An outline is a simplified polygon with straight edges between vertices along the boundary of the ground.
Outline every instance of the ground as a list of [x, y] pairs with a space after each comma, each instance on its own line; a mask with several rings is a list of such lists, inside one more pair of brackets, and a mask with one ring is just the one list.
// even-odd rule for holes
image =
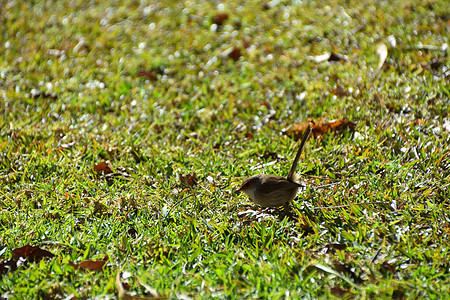
[[[450, 105], [448, 41], [450, 30], [448, 1], [225, 1], [77, 1], [5, 1], [0, 4], [0, 298], [54, 298], [58, 299], [113, 298], [126, 295], [204, 298], [377, 298], [447, 298], [450, 287], [449, 265]], [[298, 167], [298, 180], [304, 184], [288, 213], [257, 208], [245, 196], [232, 193], [248, 176], [260, 173], [286, 175], [298, 145], [295, 140], [309, 119], [317, 125], [315, 135], [308, 141]], [[337, 120], [342, 126], [333, 129], [327, 122]]]

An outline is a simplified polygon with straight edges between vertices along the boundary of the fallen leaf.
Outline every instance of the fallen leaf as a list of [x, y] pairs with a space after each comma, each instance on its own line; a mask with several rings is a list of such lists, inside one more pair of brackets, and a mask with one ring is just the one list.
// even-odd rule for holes
[[225, 21], [229, 18], [229, 16], [228, 14], [223, 12], [218, 12], [212, 19], [212, 23], [218, 25], [218, 26], [222, 26]]
[[0, 264], [0, 276], [10, 271], [16, 271], [17, 267], [28, 262], [38, 262], [45, 258], [51, 258], [55, 255], [46, 250], [40, 248], [36, 246], [25, 245], [25, 246], [18, 248], [12, 250], [12, 258], [7, 260], [1, 261]]
[[7, 273], [9, 271], [15, 271], [17, 268], [17, 260], [12, 259], [8, 259], [0, 262], [0, 278], [1, 278], [3, 274]]
[[229, 52], [228, 57], [235, 61], [239, 60], [239, 59], [242, 55], [242, 53], [240, 49], [235, 47], [234, 47], [230, 53]]
[[49, 257], [47, 258], [51, 258], [55, 255], [46, 250], [42, 249], [37, 246], [24, 245], [23, 247], [12, 250], [12, 253], [13, 259], [18, 260], [21, 258], [23, 258], [30, 262], [38, 262], [44, 258]]
[[182, 175], [182, 174], [179, 175], [179, 179], [182, 185], [189, 187], [192, 187], [196, 185], [198, 181], [197, 178], [197, 176], [195, 172], [187, 174]]
[[326, 133], [330, 131], [341, 131], [349, 129], [353, 132], [357, 124], [350, 121], [346, 118], [329, 121], [325, 119], [320, 120], [310, 119], [309, 121], [305, 121], [298, 123], [294, 124], [287, 129], [283, 130], [283, 134], [284, 134], [296, 140], [300, 139], [303, 135], [304, 132], [308, 126], [311, 121], [312, 125], [312, 132], [315, 137], [321, 137]]
[[76, 269], [81, 268], [84, 270], [96, 272], [100, 272], [105, 264], [109, 259], [108, 255], [107, 255], [101, 260], [86, 260], [78, 264], [76, 264], [71, 262], [68, 264], [72, 266]]
[[379, 59], [379, 63], [377, 67], [377, 71], [379, 71], [382, 67], [386, 59], [388, 54], [388, 50], [386, 45], [382, 43], [380, 43], [377, 45], [377, 49], [376, 51]]
[[141, 77], [145, 77], [151, 81], [156, 81], [157, 79], [157, 74], [150, 70], [139, 70], [137, 73], [137, 75]]
[[107, 160], [95, 165], [94, 166], [94, 171], [98, 173], [102, 173], [107, 174], [113, 173], [112, 166], [109, 160]]
[[254, 137], [253, 133], [249, 132], [247, 132], [246, 134], [245, 132], [245, 137], [248, 139], [253, 139]]

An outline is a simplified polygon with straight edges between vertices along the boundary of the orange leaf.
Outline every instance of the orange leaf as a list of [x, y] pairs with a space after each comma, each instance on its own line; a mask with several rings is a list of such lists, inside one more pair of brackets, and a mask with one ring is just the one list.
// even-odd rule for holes
[[324, 119], [320, 120], [310, 119], [309, 121], [305, 121], [298, 123], [294, 124], [286, 130], [282, 132], [287, 135], [296, 140], [301, 138], [310, 121], [312, 124], [312, 131], [315, 137], [321, 137], [326, 133], [330, 131], [342, 131], [347, 129], [354, 130], [357, 124], [352, 122], [345, 118], [329, 121]]
[[109, 160], [107, 160], [95, 165], [94, 166], [94, 171], [98, 173], [104, 173], [106, 174], [113, 173], [112, 166]]

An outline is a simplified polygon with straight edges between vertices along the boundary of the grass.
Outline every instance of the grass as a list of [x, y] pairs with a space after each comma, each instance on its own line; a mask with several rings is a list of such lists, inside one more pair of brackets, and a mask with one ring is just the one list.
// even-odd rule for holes
[[[148, 285], [164, 297], [221, 298], [332, 298], [448, 298], [450, 233], [449, 196], [450, 174], [449, 115], [450, 102], [448, 44], [449, 23], [447, 1], [283, 1], [266, 3], [229, 1], [222, 5], [204, 1], [92, 1], [8, 1], [1, 4], [0, 73], [0, 263], [13, 258], [13, 249], [28, 245], [39, 246], [56, 256], [20, 265], [17, 270], [0, 272], [0, 298], [111, 298], [117, 296], [116, 274], [122, 270], [129, 294], [149, 295]], [[333, 133], [309, 140], [298, 170], [307, 187], [292, 204], [292, 215], [286, 219], [273, 212], [262, 214], [243, 196], [236, 197], [232, 192], [247, 176], [258, 173], [287, 174], [297, 145], [281, 130], [309, 118], [339, 119], [345, 117], [357, 124], [354, 132]], [[345, 54], [349, 61], [315, 63], [311, 58], [329, 52]], [[73, 267], [87, 260], [101, 260], [108, 255], [101, 273]], [[377, 42], [388, 45], [388, 57], [378, 73]], [[93, 166], [105, 160], [110, 160], [114, 173], [107, 175], [95, 173]], [[196, 173], [198, 184], [186, 184], [179, 175]], [[233, 47], [243, 55], [235, 60], [227, 55]], [[215, 18], [223, 11], [229, 16], [220, 26]]]

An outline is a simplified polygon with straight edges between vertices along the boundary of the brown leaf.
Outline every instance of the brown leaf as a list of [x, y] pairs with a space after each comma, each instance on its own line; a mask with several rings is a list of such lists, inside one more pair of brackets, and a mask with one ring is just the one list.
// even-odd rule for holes
[[266, 11], [270, 9], [270, 5], [267, 3], [263, 3], [261, 6], [262, 10]]
[[195, 186], [198, 182], [197, 176], [195, 172], [187, 174], [182, 175], [182, 174], [179, 175], [179, 179], [182, 185], [189, 187], [191, 187]]
[[342, 131], [347, 129], [354, 130], [357, 124], [350, 121], [344, 117], [345, 118], [329, 121], [325, 119], [318, 120], [312, 119], [298, 123], [294, 124], [287, 129], [283, 130], [283, 134], [284, 134], [296, 140], [300, 139], [303, 135], [303, 134], [307, 127], [310, 122], [312, 123], [312, 132], [315, 137], [321, 137], [326, 133], [330, 131]]
[[248, 139], [253, 139], [254, 137], [253, 133], [249, 132], [247, 132], [246, 134], [245, 132], [245, 137]]
[[97, 272], [101, 271], [103, 267], [108, 260], [109, 258], [107, 254], [102, 260], [86, 260], [78, 264], [77, 264], [70, 262], [69, 264], [75, 268], [76, 269], [80, 268], [80, 267], [84, 270], [90, 271]]
[[228, 57], [235, 61], [239, 60], [239, 59], [242, 55], [242, 53], [240, 49], [235, 47], [234, 47], [230, 53], [229, 52]]
[[225, 21], [229, 18], [229, 16], [228, 14], [223, 12], [218, 12], [212, 19], [212, 23], [218, 25], [218, 26], [222, 26]]
[[349, 290], [344, 289], [338, 286], [336, 286], [330, 289], [331, 293], [335, 296], [341, 298], [350, 293]]
[[54, 254], [46, 250], [44, 250], [36, 246], [25, 245], [25, 246], [12, 250], [12, 253], [13, 259], [18, 260], [21, 258], [24, 258], [28, 260], [26, 261], [33, 262], [38, 262], [44, 258], [48, 257], [50, 258], [54, 257]]
[[95, 165], [94, 166], [94, 171], [98, 173], [102, 173], [107, 174], [113, 173], [112, 166], [109, 160], [107, 160]]
[[157, 79], [157, 74], [150, 70], [139, 70], [137, 73], [138, 76], [145, 77], [151, 81], [156, 81]]
[[27, 262], [38, 262], [46, 257], [51, 258], [55, 255], [46, 250], [44, 250], [36, 246], [25, 245], [25, 246], [12, 250], [12, 258], [7, 260], [1, 261], [0, 264], [0, 275], [2, 275], [9, 271], [14, 271], [17, 269], [18, 265], [23, 264]]
[[17, 260], [13, 259], [8, 259], [10, 260], [5, 260], [0, 262], [0, 279], [1, 278], [3, 274], [7, 273], [9, 271], [15, 271], [17, 268]]

